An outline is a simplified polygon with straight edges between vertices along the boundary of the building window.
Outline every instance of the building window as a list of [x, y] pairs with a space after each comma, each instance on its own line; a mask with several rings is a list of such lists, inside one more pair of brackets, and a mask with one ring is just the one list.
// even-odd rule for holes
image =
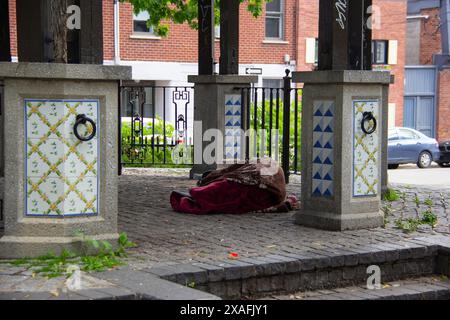
[[266, 8], [265, 31], [265, 35], [267, 39], [279, 39], [277, 40], [283, 39], [284, 35], [284, 0], [273, 0], [270, 2], [266, 3]]
[[388, 64], [388, 41], [384, 40], [374, 40], [376, 41], [372, 41], [372, 64], [382, 64], [380, 65]]
[[317, 37], [315, 40], [315, 47], [314, 64], [317, 65], [318, 65], [319, 55], [319, 40]]
[[147, 22], [150, 18], [149, 13], [145, 11], [143, 11], [138, 14], [134, 14], [133, 19], [133, 29], [134, 33], [139, 33], [154, 34], [154, 31], [152, 27], [148, 27]]

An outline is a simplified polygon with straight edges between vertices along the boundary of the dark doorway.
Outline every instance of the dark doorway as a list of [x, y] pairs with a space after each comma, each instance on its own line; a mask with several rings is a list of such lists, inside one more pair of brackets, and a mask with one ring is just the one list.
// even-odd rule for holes
[[0, 0], [0, 61], [11, 61], [10, 47], [9, 24], [9, 15], [8, 0]]
[[[53, 62], [53, 57], [52, 47], [53, 36], [49, 26], [48, 8], [50, 4], [49, 0], [17, 0], [17, 22], [18, 44], [18, 57], [20, 62]], [[97, 64], [103, 64], [103, 34], [102, 11], [102, 0], [68, 0], [67, 6], [77, 5], [80, 9], [81, 15], [81, 28], [72, 30], [68, 29], [67, 36], [68, 63]], [[8, 0], [0, 0], [2, 3]]]

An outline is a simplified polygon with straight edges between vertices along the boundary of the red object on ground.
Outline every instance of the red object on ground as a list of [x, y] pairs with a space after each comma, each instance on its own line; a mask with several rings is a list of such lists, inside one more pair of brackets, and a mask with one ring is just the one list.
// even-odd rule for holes
[[229, 259], [237, 259], [239, 258], [239, 254], [235, 252], [231, 252], [230, 254], [229, 252]]
[[193, 188], [190, 191], [190, 196], [176, 192], [172, 192], [170, 199], [171, 205], [174, 210], [178, 212], [196, 214], [200, 215], [216, 213], [233, 214], [241, 214], [266, 209], [278, 204], [279, 202], [271, 192], [254, 186], [246, 185], [227, 180], [220, 180], [204, 186]]

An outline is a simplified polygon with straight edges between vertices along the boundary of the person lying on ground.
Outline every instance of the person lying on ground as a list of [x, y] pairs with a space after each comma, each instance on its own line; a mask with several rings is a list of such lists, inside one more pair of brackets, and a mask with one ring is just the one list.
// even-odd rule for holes
[[294, 196], [286, 197], [286, 185], [283, 171], [275, 161], [269, 158], [265, 158], [256, 163], [240, 164], [232, 165], [224, 169], [213, 171], [204, 175], [204, 176], [199, 182], [197, 187], [190, 189], [188, 194], [175, 191], [171, 193], [170, 200], [171, 205], [174, 211], [182, 213], [186, 213], [202, 215], [219, 213], [228, 214], [241, 214], [253, 212], [287, 212], [298, 208], [298, 199]]

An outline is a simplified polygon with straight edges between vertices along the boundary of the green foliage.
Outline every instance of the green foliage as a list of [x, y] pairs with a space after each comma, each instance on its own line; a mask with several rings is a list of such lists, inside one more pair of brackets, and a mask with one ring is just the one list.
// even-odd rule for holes
[[422, 222], [423, 224], [427, 224], [433, 227], [437, 224], [438, 218], [436, 214], [435, 214], [429, 209], [422, 214]]
[[70, 265], [78, 265], [82, 271], [89, 272], [98, 272], [113, 268], [124, 264], [123, 259], [127, 255], [125, 250], [136, 246], [136, 244], [130, 241], [125, 233], [120, 234], [117, 245], [116, 251], [113, 245], [107, 241], [101, 241], [88, 238], [81, 232], [77, 232], [76, 236], [82, 239], [84, 251], [83, 255], [78, 255], [68, 250], [64, 249], [59, 256], [51, 252], [41, 257], [30, 259], [20, 259], [9, 262], [13, 265], [25, 267], [30, 270], [35, 274], [39, 274], [48, 278], [64, 276], [68, 277], [72, 274], [68, 270]]
[[383, 200], [385, 201], [392, 202], [396, 201], [400, 199], [400, 197], [398, 193], [395, 189], [390, 188], [389, 187], [384, 195]]
[[[135, 14], [146, 10], [149, 14], [151, 18], [147, 21], [147, 25], [155, 30], [155, 33], [161, 36], [167, 36], [169, 32], [169, 27], [168, 22], [172, 22], [176, 24], [180, 24], [187, 23], [191, 28], [196, 29], [198, 28], [198, 22], [197, 18], [198, 14], [198, 0], [119, 0], [122, 2], [130, 2], [133, 6]], [[263, 4], [267, 1], [265, 0], [240, 0], [241, 3], [246, 2], [248, 11], [255, 17], [259, 17], [262, 13]], [[220, 13], [220, 0], [215, 0], [215, 23], [219, 25]]]
[[421, 224], [422, 225], [428, 225], [432, 227], [436, 226], [436, 225], [438, 221], [438, 217], [429, 209], [423, 213], [421, 218], [411, 218], [403, 220], [401, 218], [396, 220], [395, 223], [396, 227], [406, 232], [415, 232]]
[[[263, 129], [263, 105], [264, 107], [264, 123], [266, 131], [265, 135], [267, 140], [265, 143], [266, 149], [266, 156], [268, 156], [268, 149], [273, 147], [275, 143], [278, 143], [279, 149], [279, 159], [281, 162], [282, 152], [284, 105], [282, 98], [278, 102], [279, 107], [278, 110], [278, 132], [279, 134], [278, 141], [270, 144], [269, 135], [269, 128], [271, 121], [273, 130], [277, 128], [277, 102], [275, 96], [272, 105], [272, 117], [270, 114], [270, 100], [266, 100], [264, 104], [258, 102], [257, 111], [257, 119], [256, 124], [258, 129]], [[291, 170], [294, 168], [295, 153], [294, 155], [295, 147], [295, 103], [292, 101], [290, 109], [290, 140], [289, 153]], [[302, 106], [300, 101], [298, 101], [297, 126], [297, 147], [298, 151], [297, 158], [297, 166], [299, 171], [301, 168], [301, 132], [302, 128], [301, 123], [302, 119], [301, 118]], [[250, 122], [251, 128], [254, 128], [255, 118], [255, 106], [253, 102], [250, 107]], [[256, 131], [257, 137], [257, 152], [260, 157], [260, 154], [262, 138], [260, 133]], [[250, 144], [252, 144], [252, 139], [250, 139]], [[274, 153], [271, 158], [275, 158]], [[298, 93], [301, 97], [301, 92]], [[273, 134], [271, 139], [274, 139]]]
[[[129, 120], [123, 120], [121, 124], [122, 130], [122, 138], [128, 138], [132, 136], [137, 137], [141, 135], [140, 131], [136, 132], [132, 132], [132, 126]], [[159, 136], [162, 139], [164, 135], [164, 122], [162, 118], [158, 116], [155, 117], [154, 132], [155, 136]], [[143, 127], [143, 136], [150, 138], [153, 134], [153, 119], [148, 119]], [[167, 138], [173, 138], [175, 130], [174, 125], [166, 121], [165, 126], [165, 132]]]
[[414, 198], [414, 203], [415, 203], [417, 208], [420, 207], [420, 200], [417, 194], [416, 194]]
[[412, 218], [404, 220], [400, 219], [396, 220], [395, 223], [396, 227], [408, 233], [415, 232], [421, 223], [422, 222], [418, 219], [415, 219]]
[[389, 222], [389, 218], [392, 214], [392, 204], [390, 203], [386, 203], [388, 204], [383, 205], [381, 209], [382, 210], [384, 214], [383, 227], [385, 228]]
[[[121, 125], [122, 141], [122, 163], [133, 163], [133, 167], [140, 166], [144, 167], [151, 163], [158, 164], [163, 164], [165, 155], [167, 165], [173, 165], [172, 153], [173, 147], [168, 143], [175, 139], [175, 129], [174, 125], [166, 121], [165, 126], [163, 119], [158, 116], [156, 116], [153, 130], [153, 119], [147, 119], [142, 129], [142, 132], [133, 130], [131, 123], [131, 120], [123, 120]], [[166, 138], [166, 145], [165, 152], [163, 146], [164, 144], [164, 131]], [[152, 138], [154, 133], [154, 145], [156, 146], [152, 149]], [[142, 141], [142, 135], [144, 138]]]
[[426, 205], [430, 207], [434, 206], [433, 205], [433, 200], [430, 198], [429, 198], [425, 200], [424, 203]]

